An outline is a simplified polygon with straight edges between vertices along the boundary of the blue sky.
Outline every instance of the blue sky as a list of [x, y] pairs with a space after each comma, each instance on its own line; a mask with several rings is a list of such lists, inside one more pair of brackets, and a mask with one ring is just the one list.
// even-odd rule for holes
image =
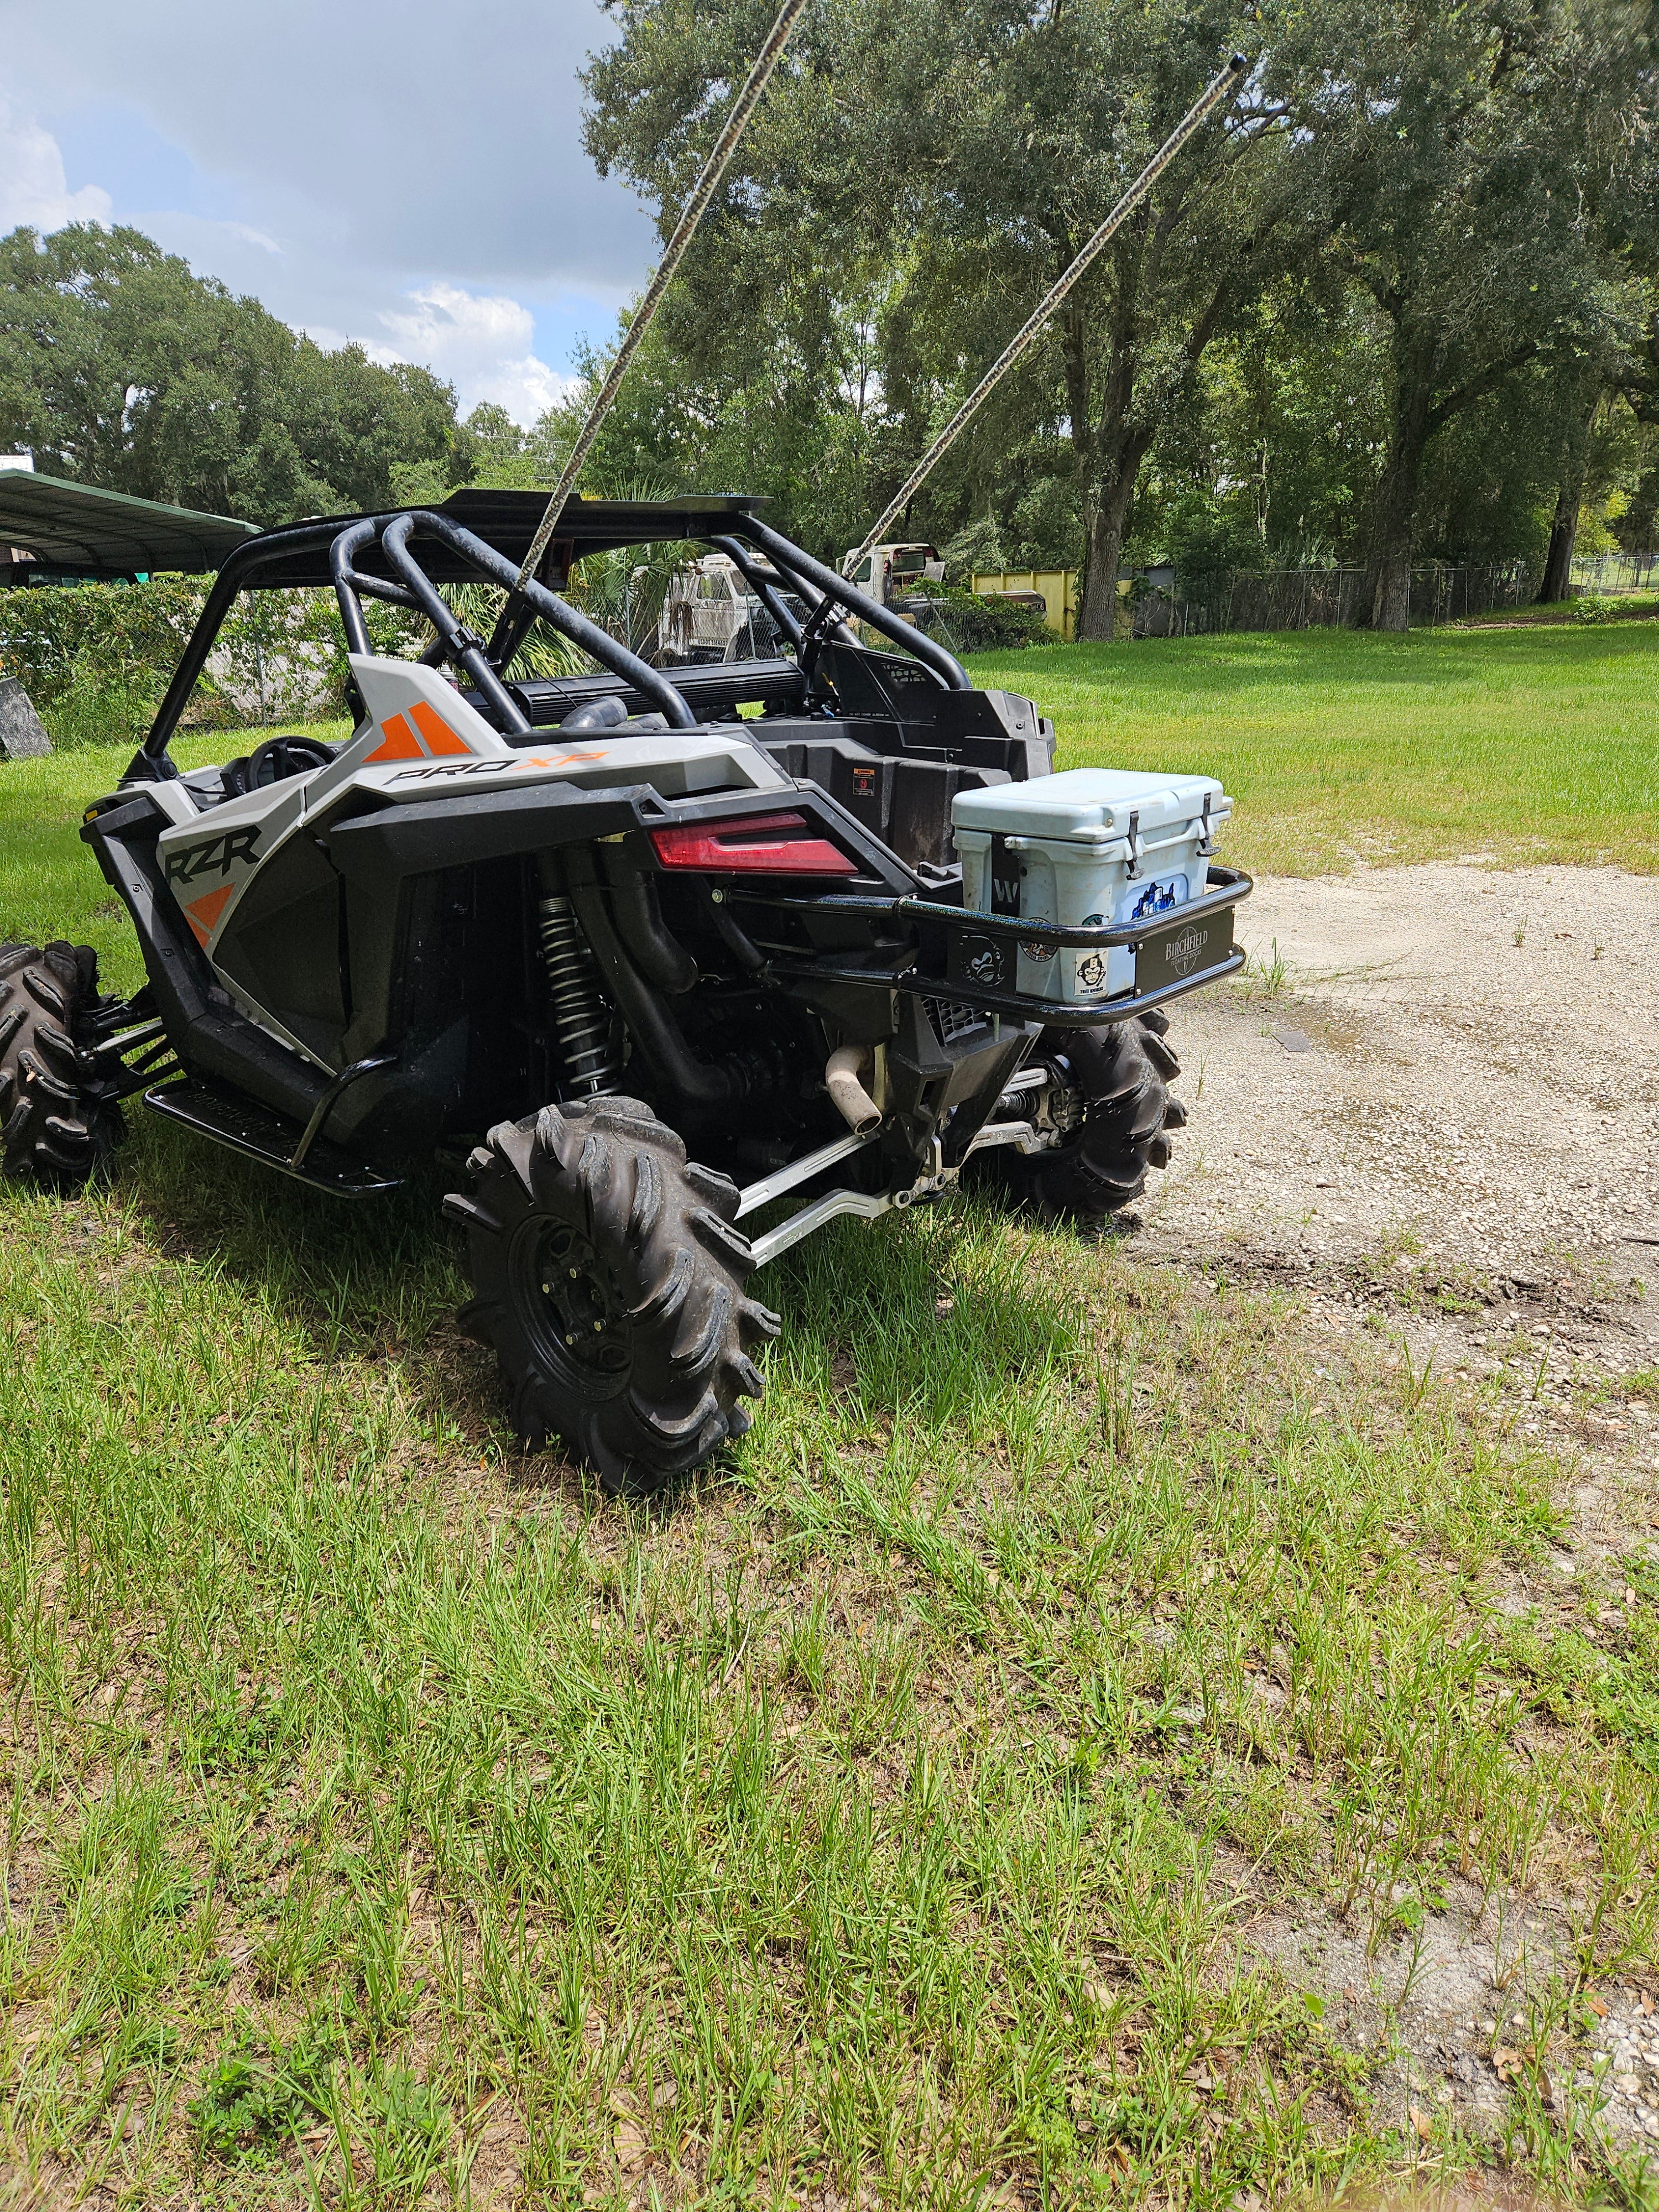
[[620, 304], [642, 283], [653, 253], [652, 223], [625, 185], [599, 179], [580, 147], [579, 67], [610, 28], [595, 0], [0, 0], [0, 234], [22, 222], [46, 231], [74, 219], [128, 222], [328, 344], [358, 338], [378, 356], [422, 362], [456, 383], [462, 406], [495, 399], [526, 423], [556, 397], [579, 338], [607, 337]]

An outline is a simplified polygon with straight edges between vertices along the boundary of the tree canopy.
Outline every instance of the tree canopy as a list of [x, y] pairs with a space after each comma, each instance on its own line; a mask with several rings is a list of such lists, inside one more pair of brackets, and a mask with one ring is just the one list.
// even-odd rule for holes
[[1404, 628], [1414, 529], [1430, 447], [1477, 403], [1500, 392], [1535, 417], [1540, 385], [1521, 373], [1541, 366], [1565, 416], [1582, 414], [1585, 377], [1600, 386], [1613, 331], [1632, 307], [1614, 242], [1598, 217], [1598, 202], [1624, 165], [1630, 127], [1642, 120], [1644, 43], [1635, 35], [1636, 15], [1620, 6], [1481, 0], [1453, 9], [1440, 0], [1345, 0], [1339, 8], [1290, 19], [1268, 64], [1306, 154], [1297, 213], [1306, 258], [1323, 256], [1371, 303], [1386, 352], [1387, 417], [1369, 542], [1371, 617], [1377, 627]]
[[[992, 553], [1082, 562], [1085, 634], [1107, 634], [1120, 556], [1157, 544], [1187, 558], [1279, 558], [1318, 548], [1370, 564], [1371, 619], [1403, 623], [1410, 560], [1427, 544], [1479, 557], [1535, 549], [1622, 361], [1640, 363], [1644, 288], [1631, 210], [1650, 188], [1656, 107], [1652, 11], [1632, 0], [1270, 0], [1261, 9], [1196, 0], [823, 0], [802, 26], [661, 322], [665, 416], [635, 425], [638, 453], [670, 465], [678, 447], [748, 458], [748, 486], [778, 495], [799, 527], [853, 543], [953, 406], [1234, 45], [1255, 64], [1245, 97], [1191, 143], [915, 506], [912, 530]], [[609, 0], [621, 37], [589, 67], [589, 148], [673, 216], [742, 65], [764, 31], [765, 0], [720, 0], [690, 12], [666, 0]]]
[[237, 297], [133, 228], [78, 224], [44, 238], [25, 227], [0, 240], [0, 447], [26, 448], [46, 471], [139, 495], [270, 524], [301, 515], [392, 505], [407, 473], [424, 470], [454, 477], [459, 446], [453, 391], [422, 368], [376, 365], [356, 344], [326, 352], [248, 297]]
[[[753, 491], [814, 551], [835, 558], [858, 542], [938, 429], [1231, 50], [1251, 62], [1242, 96], [1200, 130], [915, 500], [901, 526], [966, 568], [1081, 567], [1083, 635], [1109, 635], [1122, 564], [1170, 559], [1189, 584], [1222, 568], [1338, 562], [1364, 566], [1364, 619], [1403, 624], [1413, 560], [1528, 562], [1550, 597], [1564, 593], [1576, 544], [1652, 544], [1659, 494], [1659, 39], [1649, 0], [813, 0], [597, 444], [583, 483], [614, 493]], [[322, 349], [130, 229], [78, 226], [0, 239], [0, 436], [57, 473], [258, 520], [441, 497], [456, 483], [551, 484], [609, 359], [602, 333], [580, 356], [574, 393], [527, 433], [495, 406], [457, 421], [453, 392], [427, 371]], [[606, 0], [619, 35], [586, 68], [588, 151], [657, 205], [665, 235], [771, 18], [775, 0]]]

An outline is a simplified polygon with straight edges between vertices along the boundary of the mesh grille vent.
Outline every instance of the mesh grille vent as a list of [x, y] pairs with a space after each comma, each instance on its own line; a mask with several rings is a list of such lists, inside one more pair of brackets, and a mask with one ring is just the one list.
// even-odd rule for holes
[[941, 1043], [947, 1046], [981, 1025], [984, 1018], [973, 1008], [960, 1003], [929, 996], [924, 998], [922, 1003], [936, 1036]]

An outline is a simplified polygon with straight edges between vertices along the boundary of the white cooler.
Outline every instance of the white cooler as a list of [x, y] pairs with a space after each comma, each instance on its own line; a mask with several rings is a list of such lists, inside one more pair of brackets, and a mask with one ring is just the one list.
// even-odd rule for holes
[[[963, 903], [967, 910], [1085, 927], [1169, 915], [1206, 888], [1208, 846], [1233, 805], [1213, 778], [1082, 769], [958, 794], [951, 805], [956, 844], [964, 868]], [[1121, 995], [1134, 988], [1135, 951], [1127, 945], [1104, 951], [1020, 943], [1016, 988], [1022, 994], [1073, 1004]]]

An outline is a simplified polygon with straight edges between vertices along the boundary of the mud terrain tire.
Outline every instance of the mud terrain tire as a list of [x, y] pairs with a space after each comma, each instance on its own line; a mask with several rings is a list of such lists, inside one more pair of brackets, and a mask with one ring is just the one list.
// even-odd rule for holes
[[1142, 1194], [1149, 1169], [1166, 1167], [1171, 1152], [1168, 1131], [1185, 1126], [1186, 1108], [1170, 1095], [1169, 1085], [1179, 1073], [1179, 1061], [1166, 1039], [1168, 1018], [1157, 1010], [1098, 1030], [1046, 1030], [1033, 1057], [1051, 1060], [1064, 1056], [1084, 1097], [1084, 1119], [1057, 1146], [1036, 1155], [1024, 1155], [1011, 1147], [996, 1147], [982, 1156], [986, 1177], [999, 1182], [1012, 1201], [1043, 1216], [1097, 1224]]
[[124, 1119], [107, 1083], [97, 1076], [76, 1039], [98, 1000], [96, 954], [91, 948], [56, 941], [42, 948], [17, 944], [0, 944], [0, 1165], [6, 1176], [67, 1193], [81, 1187], [106, 1159], [125, 1133]]
[[747, 1241], [732, 1224], [738, 1194], [729, 1179], [688, 1161], [684, 1143], [641, 1102], [614, 1097], [546, 1109], [521, 1122], [499, 1124], [468, 1161], [473, 1193], [445, 1199], [445, 1214], [466, 1230], [474, 1299], [460, 1317], [471, 1333], [497, 1352], [515, 1430], [534, 1447], [556, 1433], [616, 1496], [643, 1497], [694, 1466], [751, 1425], [741, 1399], [760, 1396], [763, 1381], [750, 1353], [779, 1332], [778, 1318], [744, 1293], [754, 1262]]

